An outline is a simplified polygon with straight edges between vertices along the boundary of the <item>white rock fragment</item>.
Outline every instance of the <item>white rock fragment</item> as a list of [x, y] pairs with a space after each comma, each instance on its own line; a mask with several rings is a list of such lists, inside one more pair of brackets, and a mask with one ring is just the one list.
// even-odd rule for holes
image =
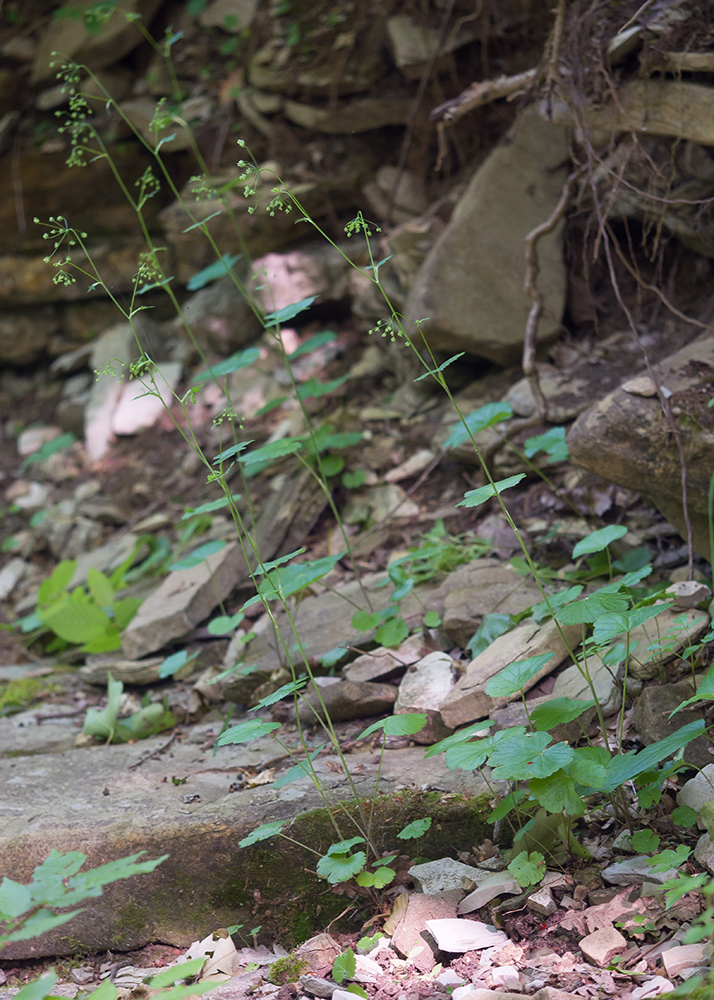
[[582, 939], [579, 946], [584, 955], [594, 964], [604, 968], [615, 956], [623, 952], [627, 947], [627, 942], [625, 938], [616, 928], [609, 926], [595, 931]]
[[708, 957], [709, 947], [705, 942], [678, 946], [665, 951], [662, 955], [662, 959], [667, 975], [670, 979], [680, 975], [685, 970], [693, 969], [708, 964]]
[[673, 990], [674, 986], [669, 980], [661, 976], [655, 976], [642, 985], [634, 989], [631, 994], [631, 1000], [645, 1000], [665, 994]]
[[436, 941], [438, 948], [442, 951], [459, 953], [491, 947], [505, 945], [509, 940], [506, 934], [482, 922], [456, 918], [445, 918], [426, 921], [425, 925]]
[[672, 596], [678, 608], [689, 609], [694, 607], [701, 602], [711, 598], [711, 590], [707, 585], [697, 580], [686, 580], [673, 583], [666, 589], [665, 594]]

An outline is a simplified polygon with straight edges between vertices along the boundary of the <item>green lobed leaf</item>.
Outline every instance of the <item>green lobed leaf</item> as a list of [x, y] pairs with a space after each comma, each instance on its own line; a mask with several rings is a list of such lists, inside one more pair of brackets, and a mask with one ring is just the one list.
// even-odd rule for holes
[[263, 824], [255, 829], [247, 836], [238, 842], [239, 847], [246, 847], [258, 842], [268, 839], [279, 834], [288, 821], [282, 820]]
[[155, 859], [139, 860], [146, 852], [140, 851], [133, 855], [115, 860], [96, 867], [85, 872], [79, 872], [69, 879], [68, 886], [77, 899], [92, 898], [100, 894], [98, 890], [119, 880], [127, 879], [138, 874], [146, 874], [152, 872], [170, 856], [165, 854]]
[[603, 644], [622, 634], [626, 633], [663, 613], [671, 606], [663, 603], [647, 607], [635, 608], [622, 612], [613, 612], [604, 614], [595, 621], [593, 633], [593, 638], [596, 643]]
[[297, 452], [304, 448], [305, 442], [304, 437], [290, 437], [270, 442], [245, 454], [240, 454], [237, 459], [244, 467], [245, 475], [249, 477], [257, 474], [271, 464], [289, 455]]
[[280, 724], [272, 722], [265, 722], [261, 720], [249, 720], [238, 724], [227, 730], [219, 736], [216, 742], [216, 746], [243, 743], [261, 737], [270, 733], [276, 729], [280, 728]]
[[546, 433], [528, 438], [524, 443], [524, 453], [529, 459], [543, 450], [548, 456], [548, 464], [569, 460], [569, 449], [567, 444], [565, 427], [556, 426], [549, 429]]
[[595, 530], [576, 544], [573, 550], [573, 557], [577, 558], [583, 555], [596, 553], [605, 550], [611, 543], [627, 534], [627, 528], [621, 525], [608, 525], [600, 529]]
[[495, 639], [511, 630], [514, 626], [514, 619], [512, 615], [492, 612], [484, 615], [480, 626], [468, 642], [466, 648], [474, 658], [490, 646]]
[[672, 868], [677, 868], [686, 862], [692, 852], [692, 848], [684, 844], [680, 844], [674, 849], [666, 849], [657, 854], [652, 856], [649, 860], [649, 864], [654, 872], [663, 873]]
[[0, 921], [4, 922], [16, 918], [30, 909], [33, 904], [33, 898], [29, 887], [5, 877], [0, 884]]
[[345, 853], [332, 855], [328, 854], [320, 858], [316, 866], [317, 873], [324, 878], [332, 885], [338, 884], [349, 880], [363, 869], [366, 861], [366, 855], [364, 851], [358, 851], [353, 854]]
[[365, 842], [365, 838], [360, 836], [355, 836], [355, 837], [336, 842], [331, 845], [326, 852], [327, 856], [342, 855], [350, 851], [352, 847]]
[[534, 778], [545, 778], [568, 765], [573, 760], [573, 749], [563, 742], [552, 745], [550, 734], [538, 732], [534, 733], [520, 733], [513, 735], [507, 740], [501, 740], [488, 757], [495, 780], [528, 780]]
[[272, 788], [276, 790], [288, 784], [306, 777], [311, 777], [312, 773], [310, 765], [326, 745], [322, 744], [308, 754], [309, 760], [299, 762], [278, 776], [272, 783]]
[[196, 291], [213, 281], [224, 276], [229, 273], [235, 264], [241, 257], [241, 255], [231, 255], [224, 253], [219, 260], [215, 261], [189, 278], [186, 286], [189, 291]]
[[315, 300], [317, 296], [310, 296], [268, 314], [264, 318], [264, 324], [266, 328], [279, 325], [288, 321], [294, 318], [302, 312], [307, 310]]
[[352, 949], [348, 949], [336, 957], [333, 962], [332, 971], [332, 977], [336, 983], [341, 984], [344, 979], [350, 979], [355, 975], [356, 969], [356, 960], [355, 955]]
[[509, 403], [502, 401], [488, 403], [468, 415], [463, 421], [455, 425], [444, 443], [444, 448], [451, 449], [456, 447], [469, 439], [469, 430], [473, 436], [485, 429], [512, 417], [513, 411]]
[[630, 838], [632, 849], [638, 853], [650, 853], [658, 850], [660, 842], [660, 836], [650, 829], [641, 829], [633, 832]]
[[426, 724], [427, 718], [426, 713], [406, 713], [402, 714], [396, 714], [376, 722], [367, 727], [356, 739], [362, 739], [379, 730], [383, 730], [385, 735], [396, 736], [404, 736], [411, 735], [422, 730]]
[[469, 491], [464, 495], [464, 499], [455, 506], [474, 507], [479, 506], [494, 496], [503, 492], [511, 488], [519, 483], [525, 478], [525, 474], [521, 473], [501, 480], [493, 484], [489, 483], [475, 490]]
[[412, 821], [397, 834], [397, 838], [407, 840], [420, 838], [423, 834], [429, 830], [432, 824], [432, 817], [425, 817]]
[[619, 613], [627, 610], [629, 601], [625, 596], [610, 591], [604, 592], [604, 588], [582, 600], [571, 603], [559, 611], [556, 615], [557, 620], [564, 625], [592, 623], [605, 613]]
[[201, 564], [204, 560], [222, 550], [226, 547], [227, 543], [224, 539], [216, 539], [199, 546], [186, 556], [175, 562], [168, 567], [170, 571], [178, 571], [193, 568]]
[[369, 612], [365, 610], [360, 610], [355, 613], [351, 620], [352, 627], [358, 631], [363, 632], [367, 632], [377, 628], [382, 619], [378, 612]]
[[182, 515], [181, 520], [182, 521], [204, 514], [213, 512], [226, 507], [232, 502], [237, 502], [241, 496], [240, 494], [233, 494], [230, 498], [225, 496], [215, 500], [207, 502], [195, 508], [187, 507]]
[[400, 616], [388, 620], [378, 627], [375, 633], [375, 640], [381, 645], [388, 648], [395, 648], [401, 645], [410, 633], [409, 626], [403, 618]]
[[530, 680], [541, 671], [546, 664], [553, 658], [554, 653], [551, 652], [537, 655], [513, 662], [490, 679], [485, 686], [485, 692], [492, 698], [507, 697], [519, 691], [523, 690]]
[[546, 873], [545, 858], [541, 853], [535, 851], [530, 853], [523, 851], [513, 859], [507, 868], [523, 889], [538, 884]]
[[328, 343], [333, 342], [337, 339], [337, 335], [332, 331], [324, 331], [311, 336], [296, 348], [293, 352], [288, 355], [288, 360], [293, 361], [304, 355], [309, 353]]
[[260, 358], [260, 349], [255, 347], [250, 347], [237, 352], [220, 362], [201, 372], [194, 377], [193, 384], [200, 384], [213, 379], [217, 379], [250, 366]]
[[60, 926], [83, 912], [82, 908], [59, 914], [55, 914], [45, 910], [41, 910], [29, 917], [19, 929], [7, 934], [0, 934], [0, 950], [8, 943], [18, 941], [27, 940], [38, 937], [50, 930]]
[[397, 875], [393, 869], [386, 867], [380, 867], [374, 872], [361, 871], [356, 877], [356, 881], [358, 885], [382, 889], [391, 883]]
[[698, 814], [693, 808], [687, 805], [679, 805], [672, 810], [671, 817], [672, 821], [677, 825], [687, 827], [693, 827], [697, 825], [698, 819]]
[[601, 789], [607, 782], [607, 765], [610, 760], [606, 748], [585, 746], [574, 749], [573, 759], [566, 769], [569, 775], [580, 784], [588, 788]]
[[561, 769], [544, 778], [535, 778], [531, 779], [528, 786], [531, 797], [550, 813], [563, 813], [569, 816], [582, 816], [585, 811], [585, 805], [581, 796], [577, 793], [574, 780]]
[[266, 696], [253, 706], [250, 711], [255, 711], [272, 705], [283, 699], [300, 691], [307, 683], [307, 677], [302, 677], [291, 681], [283, 685], [270, 694]]

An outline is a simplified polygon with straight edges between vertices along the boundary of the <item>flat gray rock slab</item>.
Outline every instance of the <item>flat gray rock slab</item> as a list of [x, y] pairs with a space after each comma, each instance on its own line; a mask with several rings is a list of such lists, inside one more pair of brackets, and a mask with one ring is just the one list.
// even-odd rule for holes
[[[511, 663], [548, 652], [553, 654], [549, 662], [526, 683], [525, 691], [534, 686], [545, 676], [555, 670], [569, 653], [555, 622], [551, 619], [539, 627], [532, 619], [525, 621], [509, 632], [495, 639], [490, 646], [469, 663], [462, 678], [458, 681], [440, 707], [441, 715], [445, 724], [453, 728], [487, 716], [491, 710], [519, 697], [518, 691], [508, 698], [491, 698], [485, 691], [485, 686], [489, 680]], [[562, 631], [572, 650], [579, 640], [582, 630], [580, 625], [562, 627]]]
[[677, 873], [676, 869], [671, 869], [665, 872], [656, 872], [647, 856], [641, 855], [611, 864], [602, 870], [602, 878], [608, 883], [614, 885], [640, 885], [646, 882], [653, 882], [661, 884], [675, 877]]
[[[405, 309], [409, 321], [423, 320], [422, 328], [432, 349], [450, 352], [463, 351], [505, 364], [520, 356], [531, 301], [523, 289], [526, 270], [524, 240], [530, 231], [549, 217], [561, 194], [567, 156], [565, 133], [539, 118], [534, 108], [527, 108], [518, 123], [477, 170], [455, 210], [449, 224], [428, 255], [419, 272]], [[544, 340], [558, 330], [564, 305], [566, 280], [561, 241], [562, 223], [538, 244], [539, 270], [538, 285], [544, 300], [544, 313], [539, 334]]]
[[122, 649], [127, 659], [136, 660], [183, 636], [207, 616], [218, 604], [228, 596], [246, 572], [245, 560], [237, 543], [231, 543], [205, 559], [197, 566], [172, 572], [144, 602], [135, 617], [122, 635]]
[[58, 752], [72, 749], [77, 735], [77, 716], [68, 714], [64, 717], [50, 718], [46, 721], [42, 721], [41, 715], [65, 710], [70, 713], [71, 705], [36, 705], [31, 709], [0, 718], [0, 758], [19, 755], [38, 755]]
[[[682, 512], [681, 471], [678, 451], [663, 416], [660, 401], [655, 397], [645, 397], [629, 392], [623, 386], [611, 392], [579, 417], [571, 427], [567, 440], [573, 462], [609, 481], [634, 490], [647, 497], [683, 537], [687, 535]], [[654, 375], [682, 411], [677, 424], [686, 458], [687, 494], [695, 550], [708, 560], [710, 556], [707, 504], [710, 471], [714, 462], [714, 434], [706, 417], [708, 397], [702, 390], [701, 372], [710, 370], [714, 360], [714, 335], [708, 332], [652, 368]]]
[[[231, 792], [230, 788], [273, 769], [275, 776], [292, 763], [268, 736], [247, 745], [221, 747], [214, 757], [211, 745], [219, 726], [201, 725], [169, 743], [165, 735], [122, 746], [102, 746], [0, 760], [0, 875], [28, 883], [36, 865], [53, 849], [85, 852], [89, 867], [146, 850], [148, 858], [170, 855], [153, 873], [114, 883], [76, 919], [39, 939], [15, 943], [3, 953], [7, 959], [66, 953], [77, 940], [89, 951], [133, 949], [158, 939], [181, 947], [221, 926], [252, 919], [253, 889], [267, 893], [277, 874], [251, 863], [251, 851], [238, 848], [238, 841], [263, 822], [293, 818], [321, 804], [308, 777], [276, 789], [268, 783]], [[425, 759], [421, 747], [385, 751], [381, 787], [386, 793], [407, 787], [447, 789], [479, 794], [487, 791], [479, 774], [446, 770], [442, 758]], [[315, 864], [313, 857], [285, 841], [274, 839], [265, 843], [264, 865], [273, 857], [282, 874]], [[318, 755], [314, 764], [331, 798], [350, 799], [348, 779], [334, 754]], [[379, 758], [370, 748], [347, 756], [360, 794], [372, 796]], [[316, 894], [326, 891], [316, 879]], [[325, 741], [316, 735], [312, 744]]]
[[[295, 665], [303, 663], [303, 655], [298, 647], [295, 632], [300, 636], [305, 656], [309, 659], [318, 658], [338, 646], [358, 646], [360, 642], [370, 638], [372, 633], [360, 632], [352, 626], [352, 618], [358, 609], [378, 611], [386, 607], [392, 590], [390, 586], [378, 586], [385, 578], [385, 573], [363, 575], [362, 589], [356, 579], [337, 586], [332, 590], [303, 598], [293, 612], [294, 631], [286, 613], [275, 606], [275, 620], [283, 642], [278, 639], [271, 625], [250, 643], [244, 662], [247, 667], [258, 663], [266, 672], [279, 668], [287, 657]], [[400, 603], [401, 614], [408, 619], [412, 615], [423, 615], [424, 605], [433, 591], [428, 585], [415, 588]]]
[[443, 629], [457, 644], [464, 648], [480, 624], [484, 616], [489, 613], [518, 614], [528, 607], [541, 601], [542, 597], [534, 582], [521, 576], [509, 565], [492, 558], [476, 559], [458, 568], [447, 576], [429, 600], [428, 607], [441, 615]]

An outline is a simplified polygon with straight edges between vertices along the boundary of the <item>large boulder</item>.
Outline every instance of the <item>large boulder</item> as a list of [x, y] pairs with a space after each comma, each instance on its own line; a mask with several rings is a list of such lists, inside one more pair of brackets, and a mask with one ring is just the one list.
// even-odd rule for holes
[[[535, 110], [529, 107], [505, 139], [480, 166], [458, 204], [451, 221], [426, 258], [407, 303], [406, 314], [409, 321], [429, 318], [422, 326], [432, 349], [451, 352], [462, 351], [503, 363], [515, 361], [521, 352], [531, 301], [523, 289], [526, 271], [525, 240], [530, 231], [548, 218], [559, 199], [567, 168], [567, 150], [563, 131], [540, 119]], [[538, 243], [539, 276], [538, 285], [545, 302], [539, 333], [541, 341], [558, 332], [565, 301], [566, 280], [560, 224]]]
[[[640, 493], [658, 509], [685, 539], [686, 528], [682, 505], [682, 479], [679, 452], [660, 402], [648, 377], [627, 381], [577, 418], [568, 435], [570, 454], [575, 463], [607, 480]], [[675, 425], [682, 442], [686, 465], [688, 505], [695, 550], [708, 559], [710, 552], [707, 505], [710, 475], [714, 464], [714, 411], [708, 404], [714, 396], [714, 333], [707, 333], [652, 368], [655, 378], [664, 389]]]

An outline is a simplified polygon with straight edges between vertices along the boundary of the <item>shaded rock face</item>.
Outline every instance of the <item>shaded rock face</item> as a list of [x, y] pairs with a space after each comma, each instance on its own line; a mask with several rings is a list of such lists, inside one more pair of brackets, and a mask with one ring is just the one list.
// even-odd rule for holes
[[[521, 350], [531, 301], [523, 290], [525, 274], [525, 238], [531, 230], [549, 217], [559, 198], [565, 176], [567, 155], [564, 132], [539, 118], [534, 108], [529, 108], [502, 144], [495, 149], [477, 171], [453, 214], [453, 218], [425, 261], [407, 303], [407, 318], [412, 322], [429, 317], [423, 328], [433, 350], [462, 351], [504, 364], [516, 360]], [[544, 299], [544, 313], [539, 334], [541, 343], [558, 331], [564, 306], [566, 277], [561, 245], [561, 225], [539, 242], [539, 287]]]
[[[686, 539], [686, 527], [682, 507], [681, 469], [678, 450], [658, 397], [638, 395], [622, 386], [606, 396], [576, 420], [567, 437], [572, 461], [609, 481], [638, 492], [649, 500]], [[707, 406], [714, 393], [714, 334], [708, 333], [652, 368], [655, 377], [668, 395], [668, 404], [683, 447], [687, 477], [688, 501], [695, 550], [705, 558], [710, 556], [707, 502], [709, 479], [714, 463], [714, 412]]]

